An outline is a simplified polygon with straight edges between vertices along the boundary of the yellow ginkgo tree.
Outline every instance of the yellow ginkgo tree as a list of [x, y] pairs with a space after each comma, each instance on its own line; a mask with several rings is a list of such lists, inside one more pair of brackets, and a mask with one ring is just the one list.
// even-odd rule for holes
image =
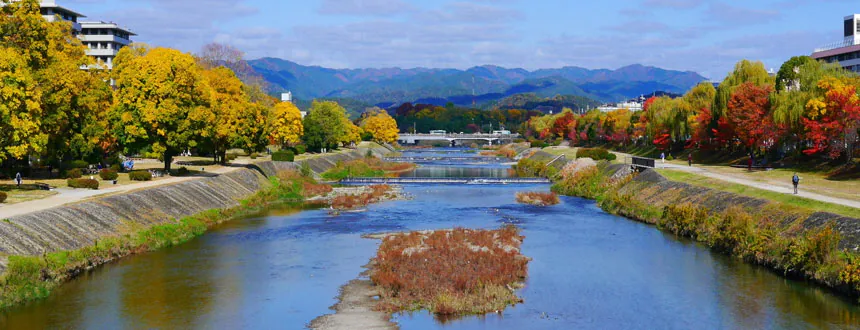
[[374, 141], [382, 143], [393, 143], [397, 141], [399, 137], [399, 130], [396, 121], [384, 110], [379, 110], [368, 114], [361, 122], [361, 128], [367, 133], [371, 134]]
[[113, 75], [116, 81], [114, 104], [110, 112], [111, 123], [116, 137], [127, 153], [131, 153], [147, 149], [163, 155], [164, 168], [169, 171], [173, 156], [186, 149], [194, 147], [204, 138], [204, 125], [209, 125], [213, 115], [210, 108], [212, 101], [212, 93], [202, 70], [197, 64], [192, 56], [173, 49], [140, 47], [133, 48], [127, 47], [121, 50], [115, 60]]
[[42, 112], [40, 100], [41, 94], [29, 69], [26, 58], [10, 48], [0, 47], [0, 78], [0, 161], [10, 158], [17, 159], [25, 156], [32, 152], [40, 152], [47, 142], [47, 136], [40, 132]]
[[270, 125], [269, 133], [271, 144], [283, 147], [288, 147], [296, 144], [300, 142], [304, 131], [301, 114], [300, 110], [291, 102], [279, 102], [273, 107], [269, 121]]
[[226, 163], [226, 151], [243, 139], [241, 127], [246, 119], [243, 114], [251, 105], [243, 88], [243, 84], [236, 76], [231, 69], [224, 67], [217, 67], [203, 71], [210, 88], [212, 99], [210, 110], [206, 115], [206, 124], [201, 132], [203, 136], [208, 138], [212, 145], [215, 155], [216, 162]]

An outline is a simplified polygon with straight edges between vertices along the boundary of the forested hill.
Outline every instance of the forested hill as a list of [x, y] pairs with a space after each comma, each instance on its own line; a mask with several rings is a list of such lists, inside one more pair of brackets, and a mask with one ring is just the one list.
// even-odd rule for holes
[[435, 104], [441, 105], [449, 102], [464, 106], [489, 104], [519, 94], [532, 93], [541, 98], [554, 97], [558, 95], [580, 96], [604, 102], [620, 101], [659, 91], [682, 93], [706, 78], [694, 72], [681, 72], [640, 65], [632, 65], [615, 70], [593, 70], [576, 67], [530, 71], [516, 68], [512, 69], [489, 65], [471, 68], [467, 70], [418, 68], [412, 69], [389, 68], [381, 69], [333, 69], [316, 66], [305, 66], [285, 60], [274, 58], [264, 58], [248, 62], [268, 82], [273, 93], [289, 90], [299, 99], [331, 98], [352, 99], [364, 103], [388, 107], [407, 102]]

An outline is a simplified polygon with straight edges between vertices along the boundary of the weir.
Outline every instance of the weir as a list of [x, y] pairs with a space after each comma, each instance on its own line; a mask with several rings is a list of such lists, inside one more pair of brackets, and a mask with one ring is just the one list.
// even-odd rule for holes
[[387, 157], [383, 159], [392, 162], [438, 162], [466, 162], [503, 163], [512, 161], [511, 159], [503, 157], [487, 157], [479, 156], [477, 157]]
[[493, 184], [497, 185], [502, 184], [547, 184], [552, 182], [545, 178], [431, 178], [409, 177], [403, 178], [349, 178], [339, 181], [344, 184]]

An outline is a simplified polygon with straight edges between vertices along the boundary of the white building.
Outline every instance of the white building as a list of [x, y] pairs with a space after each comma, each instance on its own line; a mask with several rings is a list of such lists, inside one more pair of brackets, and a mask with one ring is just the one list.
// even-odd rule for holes
[[860, 14], [843, 17], [843, 38], [841, 41], [829, 44], [823, 47], [816, 49], [811, 56], [817, 60], [822, 60], [830, 63], [837, 62], [844, 68], [851, 71], [860, 73]]
[[622, 109], [626, 109], [634, 112], [643, 110], [643, 103], [630, 101], [631, 102], [625, 102], [612, 105], [606, 105], [598, 107], [598, 110], [605, 112], [610, 112]]
[[81, 31], [77, 36], [87, 48], [86, 54], [96, 59], [100, 64], [102, 69], [112, 69], [113, 60], [121, 48], [127, 46], [132, 42], [130, 37], [136, 35], [127, 29], [122, 28], [114, 23], [98, 21], [100, 22], [81, 22]]
[[47, 21], [52, 22], [56, 21], [58, 18], [72, 23], [73, 33], [76, 34], [81, 31], [81, 25], [78, 21], [79, 18], [85, 18], [86, 16], [64, 7], [60, 6], [53, 0], [41, 0], [40, 2], [41, 14]]

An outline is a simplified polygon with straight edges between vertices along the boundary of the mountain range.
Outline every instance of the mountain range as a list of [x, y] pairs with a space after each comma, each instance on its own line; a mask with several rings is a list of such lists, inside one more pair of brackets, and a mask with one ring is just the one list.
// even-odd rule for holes
[[635, 64], [614, 70], [602, 69], [595, 70], [575, 67], [529, 71], [521, 68], [507, 68], [490, 65], [474, 67], [466, 70], [419, 68], [409, 69], [393, 68], [371, 69], [334, 69], [317, 66], [306, 66], [278, 58], [263, 58], [249, 61], [250, 66], [267, 81], [272, 94], [290, 90], [295, 98], [305, 100], [321, 98], [349, 99], [386, 108], [406, 102], [441, 104], [449, 102], [462, 106], [489, 104], [515, 95], [529, 93], [543, 98], [564, 95], [584, 97], [603, 102], [615, 102], [657, 92], [683, 93], [707, 78], [690, 71], [676, 71]]

